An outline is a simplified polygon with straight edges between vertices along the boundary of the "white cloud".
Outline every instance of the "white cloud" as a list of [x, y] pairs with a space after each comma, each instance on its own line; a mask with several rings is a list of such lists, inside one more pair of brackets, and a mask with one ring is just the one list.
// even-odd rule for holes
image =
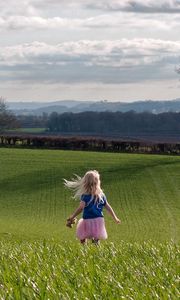
[[[128, 0], [120, 1], [116, 0], [106, 1], [108, 0], [100, 1], [89, 0], [85, 1], [68, 1], [49, 0], [45, 1], [39, 0], [23, 0], [19, 1], [11, 0], [7, 0], [0, 3], [0, 30], [52, 30], [50, 29], [57, 30], [61, 29], [65, 31], [72, 30], [76, 32], [79, 30], [83, 31], [88, 29], [93, 31], [93, 28], [116, 28], [121, 29], [121, 32], [126, 31], [128, 28], [133, 30], [137, 29], [142, 31], [146, 28], [151, 28], [151, 32], [163, 31], [167, 31], [169, 32], [174, 29], [178, 29], [180, 25], [179, 14], [167, 14], [163, 16], [159, 14], [138, 14], [137, 18], [137, 12], [149, 12], [152, 10], [159, 13], [165, 11], [180, 13], [180, 0], [176, 1], [172, 0], [158, 0], [160, 1], [150, 0], [145, 1], [139, 0]], [[84, 8], [85, 15], [77, 17], [77, 14], [73, 14], [74, 8], [75, 6], [77, 11]], [[105, 14], [97, 15], [92, 8], [96, 8], [109, 11]], [[53, 8], [55, 12], [55, 16], [48, 11]], [[62, 13], [65, 7], [67, 15]], [[111, 13], [116, 10], [115, 14]]]
[[110, 0], [112, 1], [106, 0], [67, 0], [69, 1], [63, 0], [60, 1], [56, 0], [39, 0], [33, 1], [35, 0], [30, 0], [29, 2], [36, 7], [43, 7], [43, 8], [52, 6], [77, 7], [85, 7], [91, 9], [93, 8], [105, 10], [112, 10], [116, 11], [118, 10], [134, 12], [147, 13], [154, 13], [158, 12], [163, 13], [180, 13], [180, 0]]
[[44, 0], [8, 0], [0, 2], [0, 17], [17, 16], [47, 16], [49, 12], [55, 10], [56, 16], [60, 16], [64, 10], [73, 9], [84, 9], [89, 10], [96, 9], [108, 11], [120, 11], [140, 13], [173, 13], [177, 14], [180, 13], [180, 0], [117, 0], [80, 0]]
[[[155, 95], [159, 87], [159, 94], [164, 91], [164, 86], [170, 81], [179, 80], [180, 41], [177, 41], [180, 22], [180, 0], [77, 0], [7, 0], [0, 2], [0, 29], [1, 33], [0, 50], [0, 79], [1, 89], [9, 82], [6, 91], [10, 92], [13, 84], [12, 94], [18, 92], [18, 88], [22, 90], [22, 99], [26, 93], [26, 85], [29, 86], [29, 95], [31, 95], [31, 84], [40, 88], [39, 99], [43, 95], [48, 97], [52, 93], [51, 97], [62, 90], [67, 92], [67, 96], [80, 96], [103, 95], [102, 88], [105, 95], [112, 99], [114, 89], [116, 89], [116, 99], [121, 91], [122, 85], [126, 91], [124, 95], [135, 92], [135, 85], [137, 98], [141, 93], [139, 87], [146, 83], [146, 87], [143, 91], [144, 95], [152, 90], [156, 81]], [[148, 91], [148, 82], [154, 82]], [[56, 85], [60, 87], [58, 91], [54, 89]], [[46, 83], [48, 87], [45, 92]], [[76, 86], [75, 90], [71, 87]], [[35, 40], [40, 42], [31, 42]]]
[[31, 0], [18, 0], [20, 1], [14, 0], [7, 0], [3, 1], [0, 1], [0, 16], [5, 17], [7, 17], [13, 15], [30, 16], [34, 16], [38, 15], [38, 11], [37, 10], [33, 4]]
[[7, 29], [13, 29], [11, 30], [19, 29], [23, 29], [21, 30], [28, 29], [44, 29], [65, 28], [70, 27], [68, 28], [73, 28], [73, 26], [80, 26], [82, 22], [81, 21], [80, 19], [74, 19], [72, 22], [70, 19], [57, 17], [51, 18], [44, 18], [37, 16], [33, 16], [29, 17], [25, 16], [10, 16], [12, 17], [4, 18], [0, 18], [1, 30], [2, 28]]
[[31, 29], [29, 30], [38, 29], [70, 29], [74, 29], [72, 30], [78, 29], [97, 28], [116, 27], [129, 26], [135, 28], [143, 28], [146, 26], [151, 26], [157, 29], [157, 28], [161, 29], [168, 30], [172, 27], [176, 27], [180, 24], [180, 20], [177, 20], [172, 18], [167, 22], [164, 20], [147, 19], [141, 18], [137, 19], [134, 15], [130, 19], [125, 15], [121, 13], [115, 16], [109, 15], [98, 15], [98, 16], [81, 19], [77, 18], [72, 19], [66, 18], [57, 17], [49, 18], [45, 18], [37, 16], [13, 16], [6, 18], [0, 17], [0, 29], [19, 30]]
[[86, 3], [87, 7], [105, 10], [109, 10], [116, 11], [120, 10], [121, 11], [125, 11], [143, 13], [180, 13], [180, 1], [178, 0], [145, 0], [147, 1], [141, 0], [122, 0], [124, 1], [118, 0], [110, 0], [112, 1], [107, 0], [101, 1], [90, 1]]
[[28, 43], [20, 45], [8, 47], [0, 47], [0, 64], [7, 64], [30, 63], [41, 61], [42, 57], [44, 63], [49, 62], [56, 63], [60, 62], [68, 63], [71, 61], [80, 61], [86, 64], [89, 62], [95, 65], [101, 63], [105, 65], [119, 66], [127, 66], [129, 61], [129, 66], [145, 64], [151, 64], [166, 58], [178, 57], [180, 52], [180, 41], [169, 41], [150, 39], [134, 39], [130, 40], [124, 39], [111, 41], [112, 40], [96, 41], [83, 40], [76, 42], [67, 42], [55, 45], [49, 45], [45, 43], [39, 42]]
[[46, 80], [66, 82], [91, 81], [95, 81], [110, 83], [142, 81], [149, 78], [153, 79], [170, 78], [175, 78], [176, 75], [175, 70], [176, 65], [179, 61], [180, 45], [180, 41], [175, 42], [150, 39], [135, 39], [131, 40], [124, 39], [112, 41], [108, 40], [100, 41], [94, 41], [84, 40], [76, 42], [68, 42], [55, 45], [51, 45], [44, 43], [36, 42], [13, 46], [0, 48], [0, 63], [1, 69], [0, 76], [1, 80], [12, 79], [20, 79], [40, 81]]

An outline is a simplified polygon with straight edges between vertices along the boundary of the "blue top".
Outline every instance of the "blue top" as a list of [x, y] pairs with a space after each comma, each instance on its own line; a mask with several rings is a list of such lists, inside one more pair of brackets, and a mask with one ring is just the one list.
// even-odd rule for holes
[[81, 196], [81, 201], [84, 201], [86, 205], [83, 211], [83, 219], [90, 219], [99, 217], [103, 217], [103, 211], [102, 213], [103, 208], [105, 205], [107, 200], [106, 199], [105, 194], [102, 199], [97, 200], [97, 202], [95, 202], [95, 196], [93, 196], [90, 194], [85, 194]]

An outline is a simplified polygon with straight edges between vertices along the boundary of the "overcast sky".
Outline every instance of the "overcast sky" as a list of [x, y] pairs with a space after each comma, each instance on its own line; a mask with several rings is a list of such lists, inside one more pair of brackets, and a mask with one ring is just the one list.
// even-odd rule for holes
[[0, 95], [8, 100], [19, 101], [48, 101], [69, 99], [86, 100], [132, 101], [136, 100], [155, 99], [164, 100], [180, 98], [180, 0], [81, 0], [17, 0], [0, 0]]

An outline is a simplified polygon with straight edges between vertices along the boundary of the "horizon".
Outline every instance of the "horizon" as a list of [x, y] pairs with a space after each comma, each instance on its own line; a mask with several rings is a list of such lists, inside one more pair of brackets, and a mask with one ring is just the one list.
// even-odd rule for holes
[[153, 101], [169, 101], [180, 97], [180, 41], [179, 37], [180, 17], [180, 0], [136, 0], [132, 1], [106, 0], [65, 1], [21, 0], [17, 3], [13, 0], [7, 0], [0, 4], [0, 22], [1, 26], [0, 55], [0, 84], [1, 96], [9, 102], [47, 102], [62, 101], [70, 99], [78, 99], [75, 101], [102, 101], [107, 98], [109, 102], [126, 102], [145, 101], [149, 98]]
[[7, 104], [10, 103], [15, 103], [32, 104], [38, 103], [41, 104], [49, 104], [53, 103], [53, 104], [61, 102], [79, 102], [102, 103], [108, 103], [110, 104], [115, 103], [130, 104], [144, 102], [171, 102], [180, 101], [180, 98], [175, 98], [177, 99], [160, 99], [162, 100], [147, 99], [141, 100], [143, 99], [135, 100], [124, 101], [122, 100], [117, 101], [101, 100], [87, 100], [69, 99], [56, 100], [44, 101], [35, 101], [37, 100], [32, 101], [28, 100], [29, 101], [17, 100], [12, 101], [10, 100], [6, 100]]

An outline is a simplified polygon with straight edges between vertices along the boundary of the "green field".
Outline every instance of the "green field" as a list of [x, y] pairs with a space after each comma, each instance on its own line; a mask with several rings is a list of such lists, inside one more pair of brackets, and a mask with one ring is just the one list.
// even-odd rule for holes
[[36, 128], [19, 128], [12, 130], [12, 129], [8, 131], [12, 132], [29, 133], [35, 133], [40, 134], [45, 132], [46, 130], [46, 128], [40, 128], [34, 127]]
[[[45, 150], [6, 149], [0, 148], [0, 155], [0, 287], [0, 299], [99, 299], [132, 299], [178, 299], [178, 280], [177, 276], [178, 248], [180, 232], [179, 210], [180, 202], [180, 157], [175, 156], [145, 155], [89, 152]], [[71, 229], [65, 227], [65, 220], [79, 202], [72, 200], [70, 192], [63, 187], [63, 178], [70, 179], [73, 173], [83, 175], [88, 169], [96, 169], [100, 172], [102, 179], [102, 185], [109, 201], [122, 221], [122, 225], [116, 225], [105, 211], [105, 218], [109, 239], [98, 248], [91, 246], [82, 248], [75, 239], [75, 228]]]
[[180, 236], [179, 231], [180, 178], [180, 157], [148, 155], [114, 154], [108, 153], [64, 151], [42, 150], [32, 150], [0, 149], [0, 201], [1, 205], [0, 216], [0, 232], [1, 236], [6, 235], [17, 238], [26, 238], [30, 239], [39, 238], [54, 238], [59, 240], [64, 239], [74, 239], [74, 230], [65, 229], [65, 220], [78, 203], [73, 200], [70, 193], [63, 187], [63, 178], [71, 178], [74, 173], [82, 175], [89, 169], [96, 169], [100, 172], [102, 179], [102, 185], [109, 201], [112, 205], [122, 221], [122, 225], [117, 226], [109, 216], [105, 215], [110, 241], [142, 241], [146, 240], [167, 241], [172, 240], [176, 242]]

